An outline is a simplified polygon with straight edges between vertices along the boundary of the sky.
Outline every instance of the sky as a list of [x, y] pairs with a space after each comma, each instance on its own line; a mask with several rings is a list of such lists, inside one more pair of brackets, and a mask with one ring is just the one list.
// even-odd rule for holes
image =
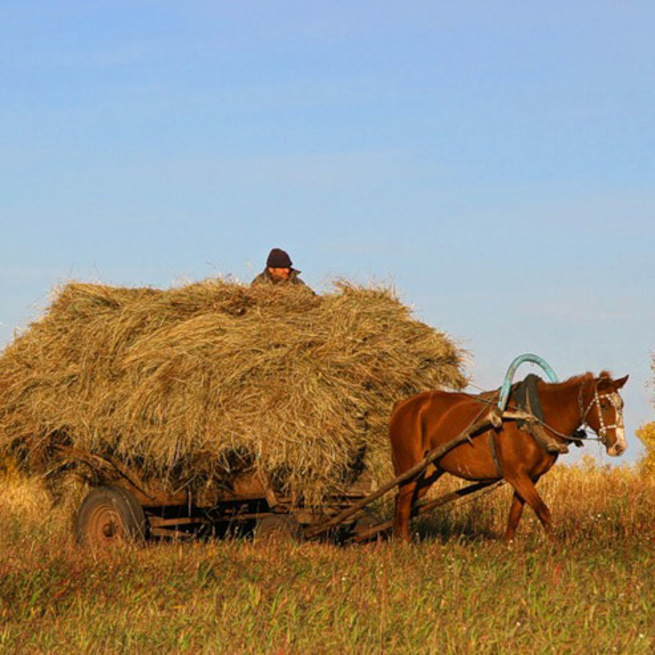
[[307, 283], [322, 292], [334, 278], [390, 283], [421, 320], [449, 333], [470, 353], [469, 372], [476, 387], [496, 388], [514, 356], [530, 351], [544, 357], [561, 377], [608, 369], [618, 377], [630, 373], [624, 392], [629, 449], [622, 461], [634, 462], [642, 452], [633, 430], [655, 417], [650, 363], [655, 344], [655, 4], [651, 0], [501, 1], [274, 0], [158, 2], [3, 0], [0, 11], [0, 348], [43, 312], [55, 287], [73, 279], [119, 285], [167, 287], [222, 274], [247, 282], [262, 269], [270, 247], [286, 248]]

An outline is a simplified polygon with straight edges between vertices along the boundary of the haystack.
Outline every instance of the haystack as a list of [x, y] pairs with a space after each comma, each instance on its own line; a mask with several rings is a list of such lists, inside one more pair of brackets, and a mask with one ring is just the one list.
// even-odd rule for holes
[[363, 464], [380, 480], [392, 473], [386, 427], [394, 402], [416, 392], [438, 388], [460, 388], [466, 383], [462, 370], [463, 353], [448, 336], [416, 320], [389, 288], [363, 288], [342, 282], [322, 297], [295, 287], [251, 287], [235, 282], [215, 279], [167, 290], [72, 283], [61, 288], [46, 313], [5, 349], [0, 359], [0, 451], [10, 451], [29, 464], [39, 461], [56, 468], [57, 444], [71, 446], [140, 466], [142, 474], [173, 490], [210, 484], [230, 486], [235, 477], [246, 471], [262, 470], [279, 491], [316, 503], [348, 486]]

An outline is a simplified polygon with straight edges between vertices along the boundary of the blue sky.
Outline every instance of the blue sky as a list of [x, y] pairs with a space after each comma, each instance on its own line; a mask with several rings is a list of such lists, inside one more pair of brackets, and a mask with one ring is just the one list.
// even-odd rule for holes
[[[307, 281], [320, 291], [334, 276], [392, 282], [421, 319], [450, 333], [472, 352], [471, 372], [479, 387], [498, 386], [511, 359], [526, 350], [543, 355], [562, 377], [607, 368], [617, 375], [632, 374], [625, 391], [627, 431], [654, 417], [649, 360], [655, 346], [655, 4], [651, 2], [406, 1], [126, 2], [39, 2], [7, 0], [0, 5], [0, 347], [45, 308], [52, 287], [72, 278], [115, 284], [165, 286], [225, 273], [247, 281], [261, 269], [269, 248], [287, 248]], [[633, 461], [640, 451], [634, 440], [625, 460]]]

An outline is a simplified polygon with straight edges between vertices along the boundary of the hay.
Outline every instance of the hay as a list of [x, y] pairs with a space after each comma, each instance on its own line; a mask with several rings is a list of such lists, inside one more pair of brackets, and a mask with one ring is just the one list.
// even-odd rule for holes
[[[655, 476], [655, 420], [641, 425], [636, 431], [636, 435], [641, 441], [644, 447], [644, 452], [638, 462], [639, 469], [644, 476]], [[655, 353], [651, 357], [651, 369], [654, 375], [654, 379], [650, 383], [652, 387], [655, 387]], [[655, 407], [655, 396], [651, 401]]]
[[641, 441], [645, 450], [637, 463], [639, 470], [644, 476], [655, 477], [655, 420], [641, 425], [636, 431], [636, 435]]
[[269, 286], [251, 287], [225, 280], [210, 280], [167, 290], [70, 283], [61, 289], [44, 317], [13, 341], [0, 357], [0, 448], [34, 464], [36, 450], [48, 466], [55, 466], [54, 444], [72, 445], [97, 454], [115, 456], [142, 469], [143, 475], [172, 490], [186, 484], [194, 488], [209, 484], [230, 485], [238, 474], [255, 469], [265, 472], [278, 490], [315, 503], [345, 488], [360, 471], [363, 462], [379, 480], [391, 474], [387, 424], [394, 401], [425, 389], [463, 387], [462, 351], [444, 334], [414, 319], [388, 288], [362, 288], [343, 282], [321, 297], [301, 289]]

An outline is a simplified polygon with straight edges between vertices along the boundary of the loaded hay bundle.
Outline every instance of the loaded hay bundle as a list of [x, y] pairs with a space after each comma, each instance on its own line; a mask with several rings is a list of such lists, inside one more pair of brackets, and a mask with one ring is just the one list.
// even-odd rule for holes
[[387, 424], [394, 402], [417, 392], [444, 387], [460, 388], [467, 382], [462, 372], [463, 353], [446, 335], [418, 321], [387, 287], [366, 288], [339, 281], [332, 292], [318, 297], [300, 287], [268, 286], [251, 287], [235, 282], [215, 279], [171, 289], [119, 288], [94, 284], [71, 283], [61, 288], [47, 312], [6, 348], [0, 359], [0, 450], [16, 454], [30, 467], [41, 461], [49, 469], [57, 468], [57, 445], [70, 446], [139, 467], [143, 476], [171, 490], [216, 484], [229, 488], [237, 475], [252, 470], [264, 472], [277, 490], [312, 503], [344, 490], [365, 465], [378, 480], [391, 474]]

